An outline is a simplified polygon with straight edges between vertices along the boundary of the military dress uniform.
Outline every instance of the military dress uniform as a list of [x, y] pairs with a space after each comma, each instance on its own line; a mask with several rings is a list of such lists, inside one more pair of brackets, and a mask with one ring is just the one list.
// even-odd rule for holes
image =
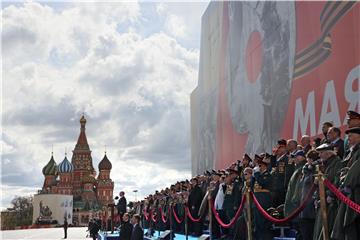
[[[344, 157], [346, 157], [350, 151], [350, 147], [348, 141], [348, 136], [349, 135], [345, 134], [344, 139]], [[360, 119], [360, 114], [354, 111], [351, 110], [347, 112], [348, 117], [347, 120], [348, 121], [350, 121], [352, 119]], [[355, 126], [351, 127], [354, 128], [355, 128]], [[356, 127], [360, 127], [360, 126], [356, 126]]]
[[[271, 174], [267, 170], [263, 172], [255, 172], [251, 180], [251, 187], [253, 191], [255, 196], [263, 209], [267, 210], [271, 205], [271, 201], [270, 188], [272, 180]], [[254, 239], [260, 240], [272, 239], [271, 226], [271, 222], [264, 218], [254, 204], [252, 204], [252, 211], [254, 218]]]
[[[323, 172], [326, 177], [333, 185], [338, 186], [339, 184], [339, 175], [343, 165], [341, 159], [337, 155], [333, 155], [328, 159], [325, 162], [323, 166]], [[334, 223], [338, 208], [337, 202], [333, 194], [328, 189], [325, 196], [328, 200], [328, 197], [332, 199], [331, 203], [327, 202], [327, 208], [328, 228], [330, 233], [331, 233]], [[316, 215], [313, 240], [322, 239], [322, 221], [321, 212], [318, 208]], [[321, 151], [328, 148], [333, 147], [329, 144], [321, 144], [317, 149], [317, 151]]]
[[[195, 218], [199, 218], [198, 214], [202, 200], [204, 195], [201, 188], [197, 185], [191, 189], [188, 199], [188, 205], [191, 215]], [[202, 221], [198, 222], [193, 222], [189, 221], [189, 231], [196, 236], [200, 236], [202, 233]]]
[[[360, 214], [357, 213], [341, 201], [339, 208], [335, 221], [333, 231], [331, 237], [334, 239], [342, 239], [346, 240], [355, 239], [360, 239]], [[360, 205], [360, 148], [358, 144], [351, 148], [351, 159], [348, 159], [347, 164], [348, 170], [340, 186], [340, 190], [351, 200]], [[348, 130], [347, 129], [347, 133], [351, 132], [360, 134], [360, 128], [352, 128]]]
[[[246, 210], [246, 204], [236, 224], [235, 229], [234, 240], [244, 240], [248, 239], [247, 234], [247, 227], [246, 223], [248, 219], [249, 218], [245, 215], [247, 214], [245, 208]], [[242, 197], [245, 193], [246, 195], [247, 185], [247, 181], [243, 178], [241, 182], [241, 189]], [[250, 184], [250, 179], [248, 181]], [[243, 175], [244, 177], [244, 174]]]
[[271, 206], [276, 207], [284, 203], [287, 185], [286, 176], [285, 172], [288, 165], [288, 156], [285, 154], [278, 159], [277, 160], [275, 166], [272, 171], [271, 175], [272, 175], [272, 194], [273, 202]]
[[[299, 227], [302, 239], [307, 240], [311, 240], [313, 237], [314, 226], [315, 220], [315, 212], [314, 201], [312, 197], [305, 207], [300, 213], [298, 219], [299, 223]], [[302, 169], [302, 174], [300, 177], [298, 187], [300, 194], [300, 202], [305, 201], [308, 193], [314, 181], [315, 168], [312, 164], [306, 163]]]
[[284, 207], [284, 215], [287, 216], [293, 212], [299, 205], [300, 204], [301, 194], [298, 187], [299, 182], [302, 175], [303, 166], [305, 165], [305, 161], [302, 161], [302, 162], [298, 164], [295, 166], [295, 170], [291, 178], [290, 178], [286, 194], [285, 202]]
[[231, 183], [232, 184], [227, 184], [226, 187], [224, 199], [223, 208], [225, 211], [228, 220], [230, 220], [234, 217], [237, 210], [239, 206], [240, 202], [241, 194], [240, 183], [236, 178], [236, 180]]

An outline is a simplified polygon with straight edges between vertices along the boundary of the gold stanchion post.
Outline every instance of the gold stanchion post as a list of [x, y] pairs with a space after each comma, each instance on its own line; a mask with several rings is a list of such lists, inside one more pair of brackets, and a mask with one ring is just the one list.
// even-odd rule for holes
[[111, 203], [112, 204], [108, 204], [108, 208], [109, 206], [111, 210], [111, 223], [110, 221], [111, 227], [111, 234], [115, 233], [114, 232], [114, 210], [115, 204]]
[[214, 239], [212, 237], [212, 213], [211, 204], [212, 204], [211, 200], [211, 196], [212, 190], [209, 189], [208, 192], [208, 206], [209, 222], [209, 232], [210, 240]]
[[318, 183], [319, 188], [320, 202], [320, 208], [322, 220], [323, 230], [322, 228], [323, 238], [325, 240], [329, 240], [329, 236], [328, 223], [327, 217], [326, 198], [324, 184], [323, 179], [324, 181], [323, 174], [320, 169], [320, 166], [318, 165], [316, 166], [317, 174], [316, 179]]
[[250, 190], [251, 192], [250, 185], [250, 181], [246, 181], [246, 188], [245, 192], [246, 196], [247, 214], [247, 232], [248, 240], [252, 240], [252, 220], [251, 211], [250, 194]]
[[184, 217], [185, 227], [185, 232], [186, 240], [188, 240], [188, 218], [186, 210], [187, 212], [187, 203], [184, 204], [185, 208], [185, 213]]

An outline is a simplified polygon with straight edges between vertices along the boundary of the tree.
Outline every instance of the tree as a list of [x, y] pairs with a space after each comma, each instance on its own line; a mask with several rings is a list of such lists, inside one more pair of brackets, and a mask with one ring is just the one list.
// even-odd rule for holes
[[19, 226], [26, 225], [30, 225], [32, 224], [33, 206], [33, 197], [26, 197], [16, 196], [11, 202], [12, 206], [11, 210], [16, 212], [16, 225]]

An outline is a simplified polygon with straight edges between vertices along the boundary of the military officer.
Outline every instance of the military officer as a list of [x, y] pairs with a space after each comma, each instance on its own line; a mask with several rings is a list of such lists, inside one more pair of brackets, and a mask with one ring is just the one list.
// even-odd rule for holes
[[286, 168], [288, 164], [288, 159], [286, 145], [286, 140], [279, 140], [275, 152], [276, 157], [276, 161], [275, 165], [272, 170], [271, 174], [272, 176], [272, 192], [273, 204], [272, 202], [273, 207], [276, 207], [284, 203], [285, 199], [285, 194], [286, 192], [288, 179], [286, 179], [286, 173], [285, 175]]
[[[323, 172], [327, 179], [334, 185], [338, 186], [339, 180], [340, 171], [342, 167], [342, 163], [341, 159], [337, 156], [335, 151], [333, 151], [333, 145], [325, 143], [316, 148], [319, 153], [320, 158], [321, 162], [321, 167], [323, 168]], [[338, 207], [337, 201], [330, 191], [326, 191], [327, 212], [329, 233], [331, 233], [336, 215]], [[316, 219], [314, 231], [314, 240], [322, 239], [322, 222], [321, 213], [320, 209], [317, 209]]]
[[289, 216], [288, 215], [299, 206], [301, 197], [299, 192], [298, 185], [302, 172], [303, 166], [305, 165], [306, 161], [305, 154], [303, 150], [298, 150], [293, 155], [295, 167], [295, 170], [291, 178], [290, 178], [287, 190], [285, 201], [284, 212], [285, 216]]
[[226, 187], [223, 206], [224, 209], [228, 220], [231, 220], [234, 216], [240, 203], [241, 199], [241, 189], [240, 183], [238, 179], [237, 171], [232, 169], [228, 169], [228, 174], [225, 180], [226, 182]]
[[[272, 177], [268, 170], [268, 165], [270, 162], [264, 159], [258, 162], [259, 166], [255, 167], [253, 171], [253, 175], [251, 181], [251, 186], [255, 196], [261, 205], [264, 210], [268, 209], [271, 205], [271, 198], [270, 193], [271, 179]], [[271, 226], [271, 222], [270, 222], [264, 218], [254, 204], [252, 206], [252, 211], [254, 218], [254, 239], [258, 240], [262, 239], [263, 240], [272, 239]]]
[[[354, 111], [348, 111], [347, 114], [348, 115], [347, 120], [347, 124], [349, 129], [352, 128], [356, 127], [360, 127], [360, 114]], [[349, 136], [345, 135], [344, 140], [344, 152], [345, 150], [344, 158], [346, 157], [350, 150], [349, 144], [348, 141], [348, 137]]]
[[[224, 184], [225, 192], [223, 205], [223, 209], [225, 213], [225, 222], [229, 222], [234, 217], [237, 210], [239, 206], [241, 199], [241, 189], [240, 183], [238, 178], [238, 174], [237, 170], [233, 169], [227, 169], [228, 173], [225, 179], [225, 186]], [[228, 234], [228, 238], [232, 240], [235, 226], [228, 231], [225, 231], [225, 234]]]
[[[189, 194], [188, 201], [188, 205], [190, 212], [191, 213], [193, 217], [198, 218], [198, 214], [201, 203], [204, 195], [201, 188], [199, 187], [197, 178], [193, 178], [191, 181], [192, 187]], [[202, 221], [199, 222], [189, 223], [189, 228], [190, 232], [194, 234], [194, 236], [200, 236], [202, 233]]]
[[[350, 152], [351, 158], [347, 162], [347, 171], [340, 186], [340, 188], [345, 195], [351, 200], [360, 205], [360, 147], [359, 149], [360, 141], [360, 127], [355, 127], [347, 130], [345, 134], [348, 134], [348, 140], [350, 148]], [[337, 213], [333, 230], [331, 237], [334, 239], [343, 239], [347, 240], [354, 239], [360, 239], [360, 215], [350, 208], [345, 204], [341, 202], [339, 209]]]
[[251, 157], [246, 153], [245, 153], [243, 157], [238, 166], [238, 170], [241, 182], [243, 181], [244, 174], [244, 170], [245, 168], [250, 167], [250, 165], [252, 161]]
[[[298, 187], [300, 194], [300, 202], [305, 201], [309, 191], [311, 187], [314, 182], [315, 167], [313, 165], [314, 162], [318, 160], [319, 156], [318, 152], [315, 150], [311, 150], [306, 154], [307, 162], [302, 169], [302, 173], [299, 182]], [[302, 239], [306, 240], [309, 239], [309, 240], [313, 238], [313, 234], [315, 219], [315, 212], [314, 201], [312, 197], [308, 203], [305, 207], [303, 211], [300, 212], [298, 219], [299, 224], [299, 228], [301, 235]]]

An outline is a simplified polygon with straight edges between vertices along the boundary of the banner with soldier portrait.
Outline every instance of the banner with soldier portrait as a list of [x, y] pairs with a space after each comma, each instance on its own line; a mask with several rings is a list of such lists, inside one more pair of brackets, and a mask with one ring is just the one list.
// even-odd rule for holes
[[321, 134], [322, 123], [328, 121], [341, 128], [346, 124], [346, 111], [351, 110], [359, 111], [360, 95], [359, 85], [360, 77], [360, 5], [356, 2], [288, 2], [267, 1], [263, 2], [211, 2], [202, 19], [200, 59], [198, 85], [191, 95], [192, 170], [195, 175], [207, 169], [222, 168], [241, 158], [245, 152], [253, 154], [271, 150], [279, 138], [293, 138], [299, 140], [304, 134], [314, 137]]

